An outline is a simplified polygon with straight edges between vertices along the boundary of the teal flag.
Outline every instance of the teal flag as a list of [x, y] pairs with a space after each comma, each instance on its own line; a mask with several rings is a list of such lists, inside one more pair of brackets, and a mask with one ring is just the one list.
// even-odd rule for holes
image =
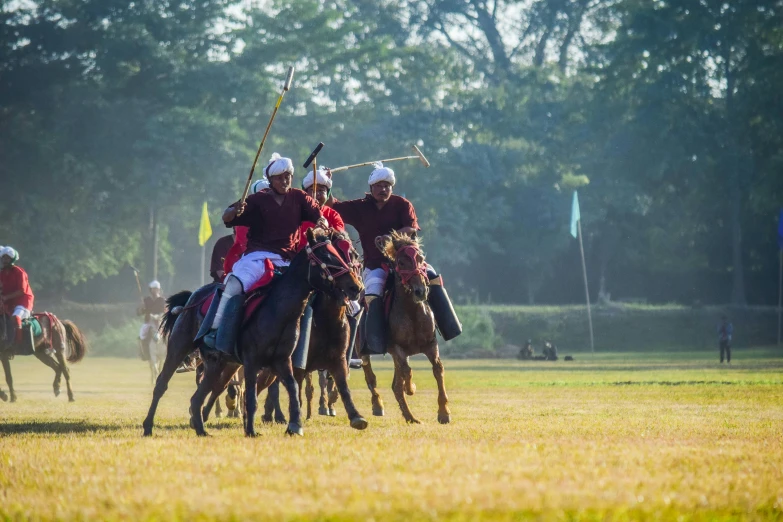
[[581, 219], [580, 210], [577, 192], [575, 191], [573, 195], [572, 210], [570, 229], [570, 233], [575, 239], [578, 235], [577, 230], [577, 222]]

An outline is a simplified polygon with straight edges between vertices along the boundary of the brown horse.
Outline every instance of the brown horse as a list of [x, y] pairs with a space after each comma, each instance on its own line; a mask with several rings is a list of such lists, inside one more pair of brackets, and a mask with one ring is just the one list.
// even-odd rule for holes
[[[77, 363], [83, 359], [87, 350], [87, 344], [81, 332], [73, 322], [67, 320], [61, 321], [51, 313], [34, 314], [41, 325], [42, 333], [34, 339], [34, 355], [42, 362], [54, 370], [55, 374], [53, 385], [54, 396], [59, 396], [60, 392], [61, 376], [65, 376], [68, 398], [70, 402], [74, 401], [73, 391], [71, 387], [69, 370], [66, 363]], [[10, 361], [14, 356], [14, 329], [9, 327], [7, 316], [0, 315], [0, 356], [10, 394], [10, 401], [15, 402], [17, 398], [13, 385]], [[0, 390], [0, 399], [6, 402], [9, 398], [4, 391]]]
[[[257, 394], [249, 391], [266, 387], [267, 383], [256, 383], [260, 369], [272, 368], [275, 376], [283, 383], [289, 396], [289, 421], [287, 433], [302, 435], [297, 383], [294, 378], [291, 357], [299, 332], [299, 319], [312, 292], [318, 290], [353, 299], [357, 297], [363, 286], [333, 246], [325, 232], [311, 230], [307, 232], [308, 247], [297, 254], [284, 274], [270, 287], [263, 305], [256, 311], [240, 334], [237, 345], [241, 354], [241, 360], [219, 352], [203, 351], [202, 356], [205, 366], [205, 375], [191, 401], [191, 424], [199, 436], [206, 435], [204, 423], [215, 400], [225, 389], [240, 366], [245, 366], [245, 432], [247, 436], [255, 436], [254, 419], [257, 408]], [[191, 304], [186, 305], [179, 315], [175, 315], [173, 305], [187, 296], [188, 303], [197, 303], [215, 289], [214, 285], [197, 290], [192, 296], [187, 291], [168, 298], [169, 310], [164, 317], [162, 329], [169, 338], [167, 358], [155, 387], [149, 413], [144, 422], [144, 434], [150, 436], [158, 402], [177, 366], [192, 349], [200, 321], [196, 307]], [[212, 393], [209, 404], [204, 409], [203, 405], [208, 393]]]
[[[408, 406], [405, 395], [414, 395], [416, 388], [412, 380], [412, 370], [408, 362], [410, 355], [425, 354], [433, 366], [433, 373], [438, 385], [438, 421], [442, 424], [450, 423], [450, 413], [444, 381], [444, 368], [439, 356], [435, 317], [427, 302], [428, 286], [424, 256], [421, 251], [419, 241], [406, 235], [394, 232], [390, 235], [377, 237], [376, 245], [384, 254], [393, 268], [389, 276], [394, 278], [388, 322], [393, 328], [386, 328], [386, 347], [394, 362], [394, 373], [392, 389], [407, 423], [419, 423]], [[366, 382], [372, 394], [373, 414], [383, 415], [383, 404], [377, 389], [377, 381], [371, 366], [369, 356], [362, 356]]]

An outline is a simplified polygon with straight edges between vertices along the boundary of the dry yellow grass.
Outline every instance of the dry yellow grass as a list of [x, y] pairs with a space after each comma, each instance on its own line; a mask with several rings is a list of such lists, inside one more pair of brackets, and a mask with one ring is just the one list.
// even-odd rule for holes
[[261, 438], [249, 441], [242, 436], [239, 419], [210, 420], [208, 429], [213, 437], [198, 440], [186, 424], [187, 402], [192, 391], [192, 374], [176, 376], [161, 406], [154, 438], [142, 439], [140, 425], [150, 401], [147, 364], [135, 360], [88, 359], [72, 368], [77, 403], [51, 396], [52, 371], [28, 357], [13, 360], [19, 403], [0, 403], [0, 519], [195, 520], [209, 519], [434, 520], [730, 520], [783, 519], [783, 361], [771, 351], [736, 353], [734, 367], [719, 367], [714, 354], [580, 355], [574, 363], [522, 363], [515, 361], [445, 361], [453, 418], [452, 425], [437, 425], [435, 384], [426, 361], [413, 362], [417, 394], [408, 400], [424, 425], [406, 426], [390, 391], [390, 362], [376, 362], [387, 410], [385, 418], [372, 417], [361, 372], [354, 372], [351, 381], [359, 409], [371, 422], [366, 432], [350, 430], [341, 408], [336, 418], [316, 417], [305, 426], [305, 438], [288, 439], [282, 426], [260, 427]]

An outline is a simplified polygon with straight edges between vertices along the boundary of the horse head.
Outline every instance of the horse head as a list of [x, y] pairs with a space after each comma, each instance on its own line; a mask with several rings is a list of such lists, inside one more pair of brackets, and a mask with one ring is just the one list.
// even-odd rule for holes
[[357, 300], [364, 287], [359, 278], [355, 268], [347, 263], [342, 253], [336, 248], [331, 239], [333, 232], [312, 228], [307, 230], [306, 235], [308, 243], [306, 250], [311, 268], [316, 267], [320, 270], [315, 271], [311, 270], [309, 277], [310, 284], [316, 289], [329, 294], [338, 299]]
[[428, 283], [426, 269], [425, 257], [420, 248], [420, 242], [418, 238], [413, 238], [407, 235], [392, 231], [389, 235], [379, 236], [376, 240], [376, 245], [393, 266], [394, 271], [398, 273], [403, 287], [408, 293], [412, 293], [414, 302], [424, 302], [428, 296]]

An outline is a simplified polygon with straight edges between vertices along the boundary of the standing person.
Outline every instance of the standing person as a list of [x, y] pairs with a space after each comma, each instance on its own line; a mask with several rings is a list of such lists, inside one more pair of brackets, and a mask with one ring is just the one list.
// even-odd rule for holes
[[724, 363], [724, 354], [725, 352], [726, 361], [729, 365], [731, 362], [731, 344], [733, 333], [733, 325], [728, 319], [726, 315], [722, 315], [721, 322], [718, 327], [718, 335], [720, 354], [720, 363]]
[[32, 327], [28, 324], [23, 329], [23, 322], [31, 317], [34, 303], [34, 295], [30, 287], [27, 272], [16, 264], [19, 258], [18, 252], [10, 246], [0, 247], [0, 299], [6, 314], [11, 316], [15, 324], [15, 330], [14, 343], [23, 344], [29, 349], [29, 353], [33, 352], [34, 345], [32, 335]]
[[[242, 318], [242, 310], [245, 292], [262, 279], [271, 279], [274, 267], [288, 266], [296, 253], [299, 240], [299, 230], [303, 222], [311, 221], [324, 228], [328, 227], [317, 203], [303, 191], [291, 188], [294, 171], [292, 160], [274, 153], [264, 172], [271, 188], [251, 195], [243, 202], [236, 202], [225, 210], [222, 217], [226, 227], [248, 226], [247, 246], [245, 254], [235, 263], [230, 274], [225, 277], [225, 288], [217, 303], [215, 312], [209, 311], [196, 338], [197, 342], [203, 339], [204, 343], [225, 353], [233, 352], [238, 328]], [[207, 320], [211, 312], [214, 313], [212, 321]]]
[[[342, 217], [344, 222], [354, 227], [359, 234], [365, 263], [364, 278], [367, 313], [365, 330], [368, 350], [371, 354], [385, 354], [385, 313], [382, 300], [388, 273], [384, 255], [376, 246], [375, 237], [389, 234], [392, 230], [414, 236], [419, 230], [415, 209], [409, 200], [393, 194], [393, 188], [396, 182], [394, 171], [378, 161], [368, 180], [370, 191], [364, 198], [341, 202], [335, 202], [332, 206]], [[430, 286], [428, 300], [441, 333], [446, 340], [456, 337], [461, 331], [461, 327], [444, 288], [440, 277], [428, 263], [426, 269]]]
[[231, 248], [235, 241], [236, 235], [236, 231], [232, 229], [232, 234], [220, 238], [215, 244], [212, 251], [210, 266], [210, 275], [212, 278], [214, 283], [218, 283], [222, 282], [225, 274], [224, 269], [224, 262]]

